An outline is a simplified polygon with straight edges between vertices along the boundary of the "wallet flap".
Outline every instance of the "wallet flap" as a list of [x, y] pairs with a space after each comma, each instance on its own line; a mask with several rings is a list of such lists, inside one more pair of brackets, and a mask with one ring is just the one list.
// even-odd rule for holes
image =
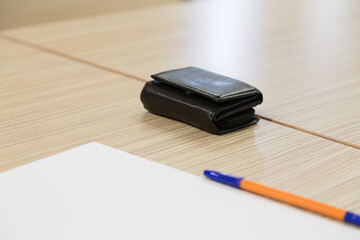
[[154, 80], [182, 89], [190, 94], [193, 93], [197, 94], [217, 102], [222, 102], [239, 98], [245, 98], [251, 96], [256, 96], [262, 103], [262, 95], [260, 91], [250, 85], [235, 79], [194, 67], [188, 67], [186, 68], [172, 70], [155, 74], [151, 76]]

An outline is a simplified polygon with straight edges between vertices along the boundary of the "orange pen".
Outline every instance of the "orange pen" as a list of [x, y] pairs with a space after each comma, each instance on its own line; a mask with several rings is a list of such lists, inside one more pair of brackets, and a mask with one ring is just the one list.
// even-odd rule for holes
[[283, 202], [292, 205], [308, 210], [312, 211], [337, 220], [342, 221], [358, 226], [360, 226], [360, 216], [354, 213], [340, 209], [318, 202], [298, 196], [275, 189], [259, 184], [250, 181], [243, 178], [237, 177], [214, 171], [209, 170], [205, 170], [204, 175], [210, 179], [225, 184], [251, 192]]

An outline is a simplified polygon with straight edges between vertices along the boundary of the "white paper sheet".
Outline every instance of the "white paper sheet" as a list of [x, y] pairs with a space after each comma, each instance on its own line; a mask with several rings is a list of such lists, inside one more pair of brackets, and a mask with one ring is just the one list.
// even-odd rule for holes
[[34, 239], [39, 240], [73, 239], [75, 240], [138, 239], [172, 240], [177, 239], [319, 239], [360, 239], [360, 229], [341, 223], [233, 188], [199, 177], [96, 143], [91, 143], [68, 151], [0, 174], [0, 240]]

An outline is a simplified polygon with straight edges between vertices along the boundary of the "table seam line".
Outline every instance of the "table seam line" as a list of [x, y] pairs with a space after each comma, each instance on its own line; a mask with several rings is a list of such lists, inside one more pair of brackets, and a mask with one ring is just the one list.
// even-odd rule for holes
[[[119, 75], [133, 79], [143, 82], [147, 82], [147, 80], [128, 73], [123, 72], [95, 63], [57, 51], [50, 48], [45, 47], [23, 40], [4, 33], [0, 31], [0, 38], [1, 38], [10, 42], [16, 43], [36, 50], [42, 52], [53, 55], [73, 61], [79, 63], [96, 68], [101, 70]], [[255, 115], [261, 118], [261, 119], [299, 131], [318, 137], [338, 143], [347, 146], [357, 149], [360, 149], [360, 145], [354, 144], [335, 138], [309, 130], [290, 124], [281, 121], [257, 114]]]
[[255, 115], [257, 116], [264, 120], [275, 123], [279, 125], [280, 125], [300, 131], [319, 137], [344, 145], [357, 149], [360, 149], [360, 147], [359, 145], [350, 143], [339, 139], [335, 138], [313, 131], [306, 129], [290, 124], [267, 117], [257, 114]]
[[109, 72], [124, 76], [130, 78], [138, 80], [143, 82], [147, 82], [147, 80], [138, 77], [133, 75], [116, 70], [105, 66], [88, 61], [80, 58], [65, 54], [61, 52], [35, 44], [32, 43], [27, 41], [22, 40], [0, 32], [0, 38], [1, 38], [10, 42], [17, 43], [23, 46], [38, 50], [38, 51], [43, 52], [63, 58], [79, 63]]

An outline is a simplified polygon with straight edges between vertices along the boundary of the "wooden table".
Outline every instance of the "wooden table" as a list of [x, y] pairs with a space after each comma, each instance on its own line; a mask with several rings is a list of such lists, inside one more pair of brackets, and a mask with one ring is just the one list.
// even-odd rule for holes
[[354, 108], [351, 104], [360, 104], [360, 2], [356, 0], [346, 0], [270, 1], [262, 0], [256, 2], [232, 0], [228, 1], [203, 1], [189, 2], [125, 13], [117, 13], [5, 31], [5, 34], [69, 56], [78, 58], [143, 79], [149, 79], [150, 74], [169, 69], [192, 65], [204, 68], [249, 82], [263, 91], [265, 100], [258, 109], [258, 113], [282, 124], [290, 125], [341, 143], [360, 148], [360, 107]]
[[[0, 170], [6, 170], [65, 150], [92, 141], [96, 141], [198, 175], [206, 168], [214, 169], [240, 175], [261, 183], [352, 211], [360, 213], [360, 128], [359, 124], [360, 82], [360, 29], [356, 28], [360, 22], [360, 5], [356, 0], [304, 1], [244, 1], [206, 1], [186, 2], [148, 9], [102, 15], [8, 30], [0, 34]], [[213, 135], [179, 122], [145, 112], [139, 98], [141, 88], [151, 73], [188, 65], [198, 66], [243, 80], [258, 87], [265, 95], [265, 102], [255, 110], [264, 118], [258, 124], [243, 130], [221, 136]]]

